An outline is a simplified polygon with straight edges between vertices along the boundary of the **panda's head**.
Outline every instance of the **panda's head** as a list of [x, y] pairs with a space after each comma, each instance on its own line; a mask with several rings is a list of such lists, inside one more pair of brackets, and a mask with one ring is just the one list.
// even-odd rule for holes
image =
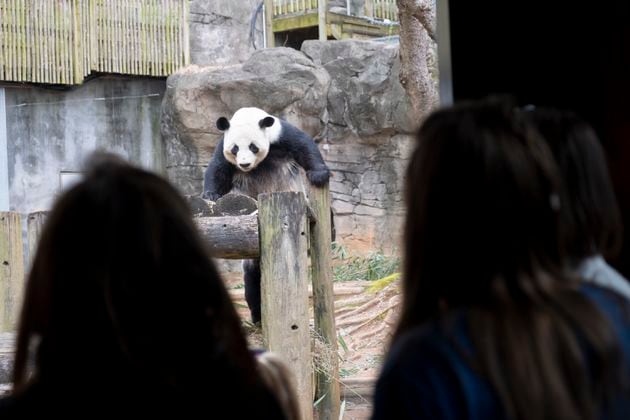
[[223, 145], [223, 153], [226, 159], [242, 171], [247, 172], [253, 170], [266, 158], [271, 144], [278, 140], [280, 136], [281, 125], [278, 119], [257, 108], [239, 108], [229, 121], [226, 117], [219, 118], [216, 123], [218, 129], [224, 132]]

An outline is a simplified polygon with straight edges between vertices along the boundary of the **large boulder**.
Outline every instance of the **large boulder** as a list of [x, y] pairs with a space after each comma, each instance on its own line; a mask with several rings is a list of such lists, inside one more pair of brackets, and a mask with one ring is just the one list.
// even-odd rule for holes
[[256, 106], [287, 120], [313, 136], [333, 173], [330, 185], [338, 240], [354, 249], [368, 250], [380, 247], [389, 252], [398, 245], [403, 212], [402, 191], [404, 172], [419, 119], [410, 113], [411, 106], [398, 78], [399, 68], [398, 45], [380, 42], [348, 40], [344, 41], [306, 41], [301, 51], [285, 48], [268, 49], [255, 52], [245, 63], [224, 67], [207, 67], [189, 66], [168, 78], [162, 113], [162, 132], [167, 154], [166, 160], [169, 177], [187, 194], [201, 194], [203, 171], [221, 134], [214, 126], [218, 116], [230, 117], [239, 107]]

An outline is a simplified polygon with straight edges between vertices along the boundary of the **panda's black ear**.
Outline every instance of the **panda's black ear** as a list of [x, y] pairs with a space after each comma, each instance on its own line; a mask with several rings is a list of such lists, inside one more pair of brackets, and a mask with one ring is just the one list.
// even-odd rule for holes
[[259, 123], [260, 128], [266, 128], [270, 127], [274, 124], [275, 120], [273, 117], [268, 116], [260, 120]]
[[217, 128], [221, 131], [225, 131], [230, 128], [230, 124], [227, 118], [223, 117], [220, 117], [216, 122], [216, 124]]

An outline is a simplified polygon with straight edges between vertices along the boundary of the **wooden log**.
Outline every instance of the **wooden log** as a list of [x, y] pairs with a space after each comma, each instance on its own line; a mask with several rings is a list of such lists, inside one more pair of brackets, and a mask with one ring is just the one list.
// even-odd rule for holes
[[38, 244], [48, 212], [40, 211], [42, 212], [38, 212], [30, 213], [27, 218], [27, 234], [28, 254], [29, 268], [34, 258]]
[[248, 196], [236, 193], [230, 193], [223, 196], [216, 201], [214, 208], [214, 216], [235, 216], [251, 214], [257, 210], [257, 201]]
[[334, 299], [331, 248], [331, 218], [329, 185], [319, 188], [311, 186], [309, 193], [310, 208], [316, 222], [310, 225], [311, 263], [313, 290], [314, 322], [316, 332], [331, 350], [332, 358], [324, 364], [330, 367], [329, 372], [318, 372], [316, 379], [316, 400], [323, 398], [317, 407], [320, 420], [335, 420], [339, 419], [340, 401], [339, 374], [337, 352], [337, 337], [334, 313]]
[[236, 259], [242, 259], [257, 258], [259, 254], [258, 218], [255, 214], [243, 216], [207, 217], [196, 217], [195, 221], [200, 231], [200, 233], [208, 245], [211, 253], [215, 258]]
[[261, 255], [260, 261], [262, 282], [262, 319], [263, 335], [268, 349], [279, 354], [288, 364], [296, 376], [297, 393], [302, 419], [309, 420], [313, 419], [312, 363], [310, 335], [309, 330], [307, 255], [307, 234], [306, 201], [303, 194], [296, 192], [283, 192], [259, 195], [259, 206]]
[[19, 213], [11, 212], [0, 212], [0, 332], [8, 332], [16, 329], [23, 292], [24, 278], [23, 245], [22, 237], [21, 218]]

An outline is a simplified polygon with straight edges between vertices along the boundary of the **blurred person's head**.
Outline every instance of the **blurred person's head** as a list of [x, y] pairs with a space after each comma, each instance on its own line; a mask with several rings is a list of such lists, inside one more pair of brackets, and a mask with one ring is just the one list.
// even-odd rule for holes
[[528, 113], [533, 123], [547, 142], [557, 162], [562, 177], [561, 208], [562, 224], [567, 240], [567, 251], [575, 262], [598, 253], [608, 257], [615, 257], [620, 248], [622, 231], [620, 214], [610, 178], [604, 151], [593, 128], [572, 112], [547, 108], [534, 108]]
[[450, 109], [440, 110], [428, 117], [419, 132], [417, 145], [407, 170], [406, 197], [408, 208], [405, 233], [405, 290], [408, 298], [417, 297], [421, 300], [409, 316], [426, 319], [439, 313], [439, 300], [445, 300], [451, 308], [463, 305], [488, 303], [505, 293], [517, 298], [535, 293], [536, 289], [558, 287], [563, 280], [549, 281], [537, 278], [539, 272], [555, 272], [562, 257], [558, 242], [559, 178], [552, 156], [545, 144], [508, 104], [492, 102], [463, 104]]
[[[260, 381], [253, 357], [248, 350], [239, 319], [224, 285], [197, 232], [186, 203], [171, 185], [159, 176], [127, 164], [111, 155], [100, 154], [93, 157], [83, 180], [63, 194], [55, 204], [46, 222], [27, 282], [18, 336], [14, 378], [15, 391], [19, 393], [33, 383], [57, 384], [65, 394], [101, 386], [111, 392], [152, 387], [175, 397], [188, 394], [206, 398], [232, 393], [246, 398], [258, 392]], [[27, 372], [30, 352], [35, 356], [32, 377]]]
[[[561, 233], [558, 220], [562, 206], [560, 174], [549, 148], [531, 124], [511, 103], [496, 99], [462, 104], [435, 112], [426, 119], [419, 132], [417, 145], [407, 170], [406, 197], [408, 212], [406, 217], [402, 315], [393, 341], [399, 340], [405, 333], [427, 321], [443, 322], [464, 311], [467, 315], [467, 326], [475, 351], [473, 356], [475, 369], [488, 379], [498, 394], [510, 418], [592, 418], [603, 389], [612, 389], [611, 374], [618, 353], [614, 337], [603, 315], [579, 290], [580, 281], [569, 273], [565, 247], [567, 240]], [[591, 372], [582, 355], [582, 347], [594, 356], [598, 366]]]

